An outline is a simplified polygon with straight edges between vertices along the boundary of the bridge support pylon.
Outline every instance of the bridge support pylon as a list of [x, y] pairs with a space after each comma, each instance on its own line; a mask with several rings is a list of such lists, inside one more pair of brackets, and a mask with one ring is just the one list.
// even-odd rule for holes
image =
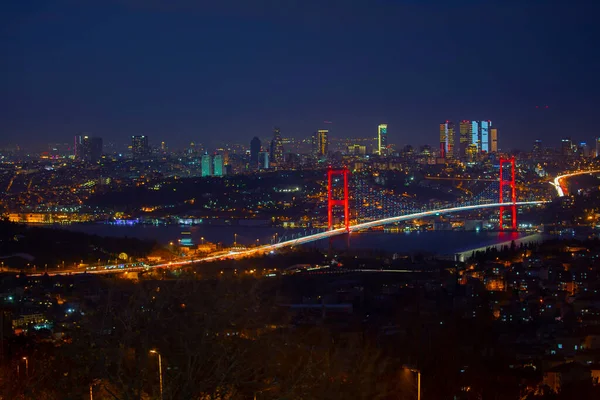
[[[342, 206], [344, 209], [344, 219], [345, 229], [349, 232], [350, 221], [349, 216], [349, 203], [348, 180], [349, 170], [345, 167], [336, 169], [329, 167], [327, 172], [328, 178], [328, 230], [332, 230], [333, 226], [333, 207], [338, 206]], [[339, 199], [334, 199], [333, 196], [332, 184], [334, 176], [343, 176], [343, 198]]]
[[[504, 189], [507, 185], [510, 190], [510, 202], [513, 204], [510, 206], [511, 212], [511, 226], [513, 231], [517, 231], [517, 219], [516, 196], [515, 171], [515, 158], [513, 156], [509, 158], [500, 157], [499, 172], [499, 202], [504, 204]], [[503, 216], [505, 207], [501, 205], [499, 213], [499, 229], [504, 232]], [[511, 171], [509, 180], [505, 180], [503, 176], [503, 166], [509, 163]]]

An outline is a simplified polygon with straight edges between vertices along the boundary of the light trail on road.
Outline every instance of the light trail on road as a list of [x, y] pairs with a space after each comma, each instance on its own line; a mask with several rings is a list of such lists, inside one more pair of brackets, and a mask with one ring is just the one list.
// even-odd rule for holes
[[557, 191], [559, 197], [563, 197], [565, 196], [566, 188], [561, 185], [560, 181], [564, 179], [569, 178], [573, 176], [583, 175], [587, 174], [600, 173], [600, 170], [590, 170], [586, 171], [579, 171], [567, 174], [561, 175], [556, 177], [553, 182], [550, 182], [555, 188]]

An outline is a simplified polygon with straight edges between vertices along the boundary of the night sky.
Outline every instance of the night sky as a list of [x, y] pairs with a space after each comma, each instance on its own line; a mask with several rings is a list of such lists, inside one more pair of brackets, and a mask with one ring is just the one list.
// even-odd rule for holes
[[523, 1], [279, 0], [196, 0], [62, 1], [8, 0], [0, 4], [0, 145], [29, 145], [71, 141], [74, 134], [88, 132], [122, 144], [133, 134], [147, 134], [155, 145], [163, 139], [174, 148], [193, 141], [206, 143], [217, 139], [248, 143], [253, 136], [268, 137], [273, 126], [280, 126], [283, 136], [306, 137], [329, 120], [332, 137], [374, 137], [379, 122], [388, 122], [390, 141], [399, 144], [438, 144], [439, 122], [448, 119], [490, 119], [499, 128], [499, 147], [531, 149], [531, 142], [539, 137], [552, 147], [564, 136], [590, 142], [600, 133], [597, 114], [600, 107], [599, 1]]

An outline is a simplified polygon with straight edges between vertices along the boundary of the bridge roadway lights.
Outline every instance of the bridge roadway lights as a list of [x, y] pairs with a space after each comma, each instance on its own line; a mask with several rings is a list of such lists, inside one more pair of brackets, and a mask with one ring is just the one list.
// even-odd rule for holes
[[[499, 161], [499, 204], [504, 204], [503, 195], [504, 186], [508, 186], [510, 189], [511, 215], [512, 224], [511, 224], [513, 232], [517, 230], [516, 192], [515, 175], [515, 159], [513, 155], [511, 158], [505, 158], [501, 157]], [[504, 180], [503, 175], [503, 168], [504, 164], [510, 164], [511, 168], [511, 173], [510, 180]], [[499, 217], [499, 227], [500, 231], [504, 231], [503, 217], [504, 211], [504, 206], [500, 206]]]
[[[349, 207], [348, 180], [349, 171], [346, 166], [340, 169], [334, 169], [329, 167], [327, 172], [328, 178], [328, 230], [332, 230], [333, 226], [333, 206], [340, 206], [344, 207], [344, 223], [346, 232], [350, 232]], [[334, 176], [339, 176], [339, 175], [343, 176], [343, 199], [334, 199], [332, 191], [332, 181]]]

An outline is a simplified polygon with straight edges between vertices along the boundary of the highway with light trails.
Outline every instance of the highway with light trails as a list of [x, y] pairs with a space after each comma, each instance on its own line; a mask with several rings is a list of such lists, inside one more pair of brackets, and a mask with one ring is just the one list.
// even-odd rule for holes
[[566, 187], [562, 187], [561, 180], [575, 176], [588, 174], [599, 173], [600, 173], [600, 170], [589, 170], [587, 171], [579, 171], [567, 174], [561, 175], [556, 177], [553, 182], [550, 182], [555, 188], [557, 191], [559, 197], [564, 197], [567, 192], [567, 191]]

